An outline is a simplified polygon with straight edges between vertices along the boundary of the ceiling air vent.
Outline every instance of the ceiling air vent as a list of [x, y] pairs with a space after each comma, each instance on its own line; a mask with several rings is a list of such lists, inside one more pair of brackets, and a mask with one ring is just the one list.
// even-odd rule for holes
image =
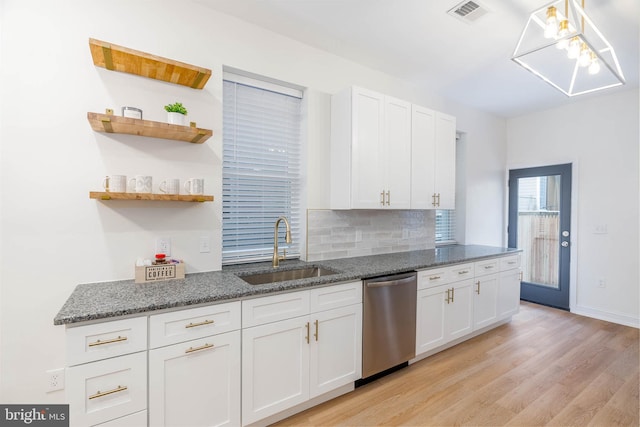
[[464, 1], [448, 11], [447, 13], [450, 15], [469, 23], [475, 22], [476, 20], [485, 15], [488, 11], [486, 8], [477, 2], [473, 1]]

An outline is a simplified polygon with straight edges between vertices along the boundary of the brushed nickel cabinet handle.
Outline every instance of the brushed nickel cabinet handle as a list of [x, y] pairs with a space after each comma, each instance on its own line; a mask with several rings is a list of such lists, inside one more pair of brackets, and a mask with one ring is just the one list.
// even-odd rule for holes
[[107, 340], [101, 340], [99, 339], [96, 341], [88, 344], [89, 347], [91, 347], [109, 344], [128, 340], [129, 339], [125, 336], [117, 336], [119, 337]]
[[306, 341], [308, 345], [310, 342], [310, 322], [307, 322], [306, 325]]
[[476, 292], [479, 296], [480, 292], [480, 281], [479, 281], [475, 284], [477, 284], [477, 288]]
[[383, 207], [385, 203], [385, 194], [384, 189], [380, 194], [381, 199], [380, 202], [380, 203]]
[[90, 400], [102, 397], [127, 390], [129, 388], [126, 386], [122, 386], [118, 385], [117, 388], [107, 391], [103, 392], [99, 391], [96, 392], [96, 394], [89, 396], [88, 399]]
[[388, 206], [390, 206], [390, 190], [386, 192], [386, 199], [387, 197], [386, 204]]
[[433, 276], [429, 277], [429, 280], [436, 280], [441, 279], [441, 276]]
[[315, 332], [314, 336], [316, 341], [318, 341], [319, 337], [319, 321], [317, 320], [315, 320]]

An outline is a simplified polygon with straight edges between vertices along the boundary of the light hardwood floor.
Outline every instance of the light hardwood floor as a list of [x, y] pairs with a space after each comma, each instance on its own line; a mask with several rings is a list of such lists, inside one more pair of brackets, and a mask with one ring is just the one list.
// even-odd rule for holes
[[542, 426], [639, 426], [639, 402], [639, 330], [529, 303], [522, 302], [520, 313], [509, 323], [357, 389], [353, 392], [281, 421], [277, 426]]

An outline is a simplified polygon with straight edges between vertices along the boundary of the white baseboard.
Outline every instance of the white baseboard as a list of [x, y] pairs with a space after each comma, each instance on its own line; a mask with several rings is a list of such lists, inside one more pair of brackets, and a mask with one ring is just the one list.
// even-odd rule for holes
[[630, 316], [618, 313], [609, 312], [582, 306], [578, 306], [571, 309], [571, 313], [606, 321], [636, 328], [640, 328], [640, 319]]

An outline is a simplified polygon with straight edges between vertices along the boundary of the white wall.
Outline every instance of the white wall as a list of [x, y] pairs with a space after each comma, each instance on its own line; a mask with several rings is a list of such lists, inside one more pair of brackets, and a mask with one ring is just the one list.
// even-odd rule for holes
[[[567, 163], [573, 163], [572, 250], [571, 255], [572, 265], [571, 311], [577, 313], [639, 327], [639, 258], [639, 152], [639, 91], [635, 88], [589, 99], [563, 107], [512, 119], [507, 122], [508, 150], [508, 168], [516, 168]], [[608, 234], [595, 234], [595, 227], [607, 226]], [[600, 279], [607, 281], [605, 289], [597, 286]]]
[[[64, 327], [53, 327], [52, 319], [77, 284], [132, 278], [135, 258], [152, 256], [156, 236], [171, 237], [174, 256], [186, 259], [188, 272], [220, 269], [221, 110], [222, 66], [229, 66], [308, 87], [308, 195], [308, 207], [326, 208], [328, 204], [329, 95], [354, 83], [458, 116], [459, 126], [468, 133], [474, 156], [483, 160], [470, 166], [467, 175], [471, 182], [476, 174], [486, 187], [477, 190], [485, 197], [467, 199], [468, 218], [492, 208], [493, 214], [467, 224], [470, 243], [501, 244], [503, 191], [494, 169], [504, 156], [505, 120], [449, 104], [432, 94], [419, 92], [402, 81], [215, 12], [191, 1], [147, 0], [111, 0], [107, 4], [94, 0], [4, 0], [0, 25], [2, 64], [0, 78], [2, 94], [0, 138], [1, 227], [0, 288], [0, 402], [64, 402], [64, 392], [45, 394], [45, 371], [65, 365]], [[85, 113], [130, 105], [144, 109], [144, 118], [165, 121], [163, 105], [178, 100], [189, 108], [189, 120], [214, 131], [214, 137], [201, 145], [92, 132]], [[213, 76], [203, 91], [199, 91], [94, 67], [87, 44], [91, 37], [212, 69]], [[197, 204], [134, 202], [101, 202], [88, 199], [88, 191], [100, 189], [101, 179], [108, 174], [140, 174], [154, 175], [155, 189], [162, 178], [204, 176], [206, 192], [217, 197], [214, 203]], [[212, 254], [198, 253], [199, 236], [212, 236]]]

